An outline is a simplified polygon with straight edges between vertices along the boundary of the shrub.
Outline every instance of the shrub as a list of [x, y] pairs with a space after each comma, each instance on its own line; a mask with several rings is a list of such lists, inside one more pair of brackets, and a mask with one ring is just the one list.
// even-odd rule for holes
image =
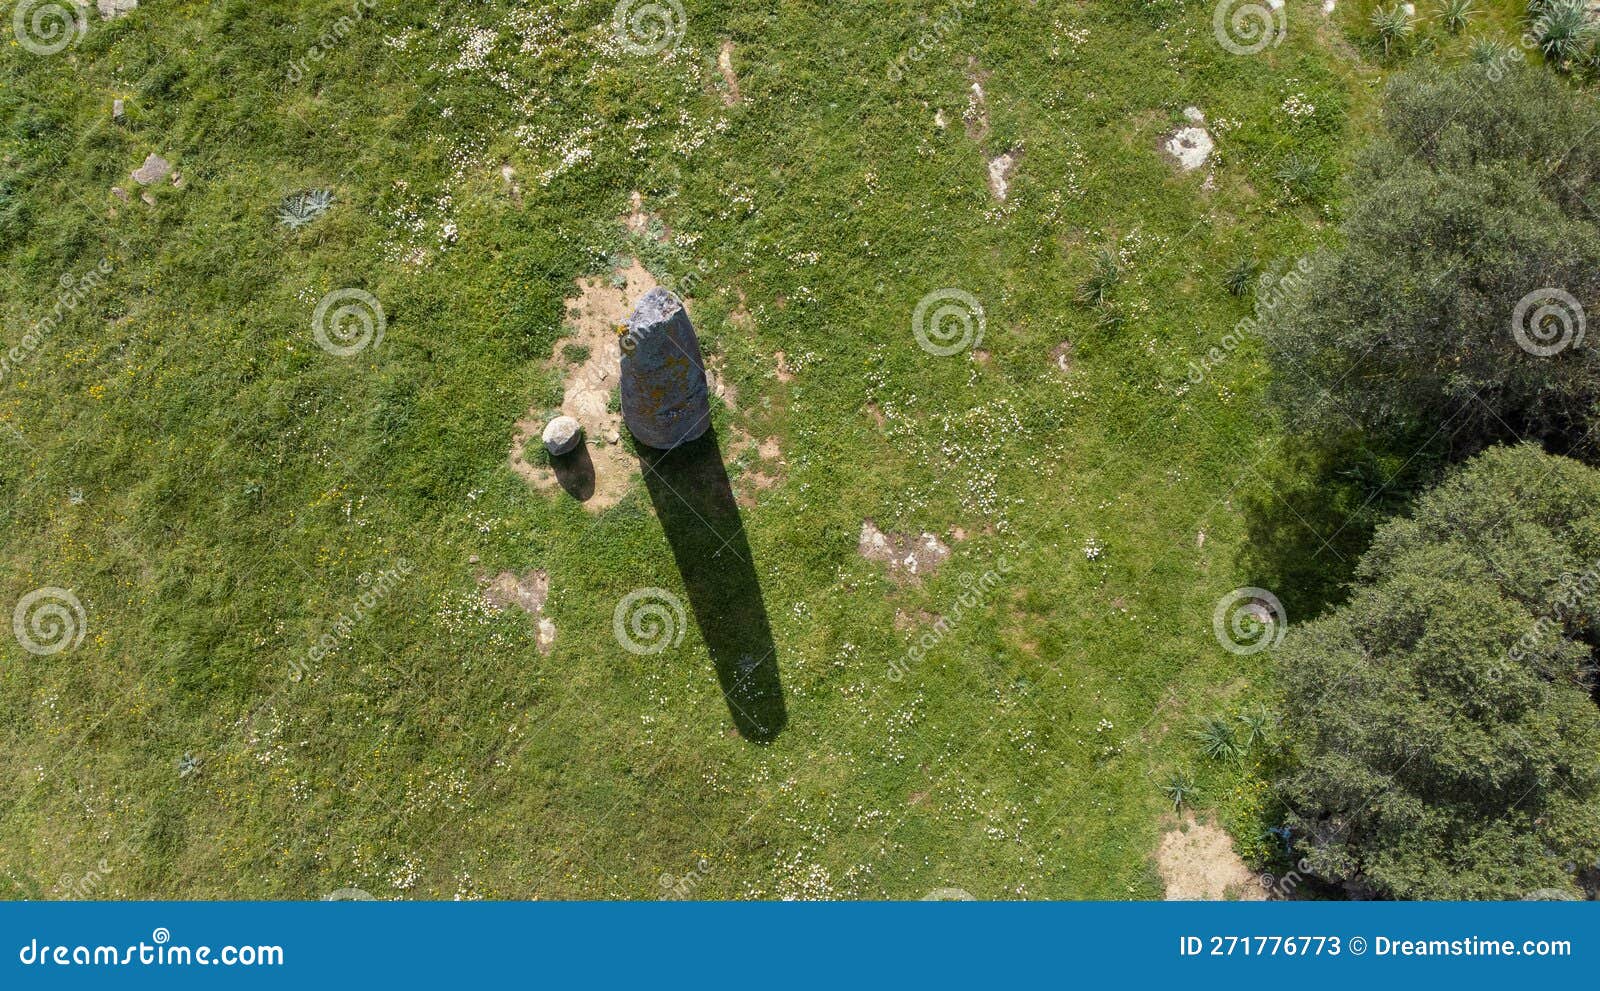
[[1381, 528], [1358, 570], [1358, 584], [1346, 606], [1293, 630], [1278, 653], [1284, 687], [1288, 760], [1275, 788], [1290, 809], [1287, 824], [1312, 871], [1374, 895], [1412, 899], [1517, 898], [1544, 888], [1575, 892], [1574, 875], [1600, 856], [1600, 711], [1594, 699], [1594, 649], [1600, 622], [1600, 473], [1529, 445], [1486, 452], [1418, 502], [1414, 515]]
[[[1452, 72], [1429, 70], [1399, 78], [1387, 93], [1380, 137], [1357, 164], [1342, 246], [1325, 254], [1265, 339], [1275, 372], [1272, 392], [1298, 429], [1329, 437], [1354, 428], [1383, 438], [1438, 435], [1466, 455], [1493, 441], [1530, 436], [1576, 443], [1592, 424], [1600, 391], [1600, 348], [1572, 346], [1542, 356], [1520, 345], [1514, 318], [1521, 315], [1525, 340], [1576, 344], [1585, 323], [1600, 315], [1600, 232], [1592, 199], [1600, 192], [1600, 145], [1588, 135], [1600, 125], [1600, 106], [1539, 71], [1515, 67], [1496, 85], [1487, 85], [1481, 68], [1468, 67]], [[1584, 312], [1561, 322], [1535, 320], [1552, 289], [1569, 294]]]

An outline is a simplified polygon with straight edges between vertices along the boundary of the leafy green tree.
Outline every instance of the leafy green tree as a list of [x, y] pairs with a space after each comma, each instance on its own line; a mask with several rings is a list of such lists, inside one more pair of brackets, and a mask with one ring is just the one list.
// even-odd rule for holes
[[1355, 166], [1341, 246], [1325, 254], [1265, 338], [1274, 366], [1274, 395], [1299, 430], [1324, 436], [1354, 430], [1382, 437], [1448, 441], [1457, 454], [1470, 454], [1489, 442], [1536, 436], [1573, 451], [1593, 424], [1600, 392], [1600, 339], [1583, 341], [1590, 324], [1600, 324], [1600, 116], [1600, 103], [1575, 93], [1550, 74], [1505, 62], [1448, 71], [1426, 70], [1399, 78], [1388, 90], [1379, 136]]
[[1288, 760], [1277, 784], [1299, 852], [1314, 873], [1363, 894], [1410, 899], [1520, 898], [1547, 889], [1576, 894], [1575, 876], [1600, 858], [1600, 708], [1594, 699], [1596, 634], [1600, 627], [1600, 472], [1529, 446], [1491, 448], [1418, 501], [1413, 516], [1381, 527], [1364, 559], [1350, 601], [1329, 615], [1293, 629], [1281, 650]]

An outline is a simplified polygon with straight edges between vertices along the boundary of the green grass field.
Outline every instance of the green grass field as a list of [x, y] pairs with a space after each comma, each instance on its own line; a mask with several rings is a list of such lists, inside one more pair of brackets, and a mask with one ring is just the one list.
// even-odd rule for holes
[[[1163, 782], [1193, 773], [1193, 807], [1227, 825], [1250, 860], [1273, 816], [1255, 758], [1207, 762], [1191, 731], [1271, 700], [1271, 655], [1227, 652], [1211, 630], [1216, 604], [1241, 585], [1273, 589], [1296, 621], [1325, 604], [1363, 546], [1367, 525], [1294, 457], [1263, 400], [1267, 366], [1250, 338], [1194, 383], [1188, 371], [1252, 309], [1225, 286], [1242, 262], [1279, 274], [1334, 236], [1345, 169], [1369, 127], [1384, 78], [1412, 58], [1457, 60], [1472, 36], [1516, 37], [1518, 2], [1487, 2], [1462, 39], [1425, 26], [1435, 49], [1385, 58], [1366, 25], [1371, 3], [1289, 0], [1281, 44], [1240, 56], [1218, 44], [1210, 0], [686, 3], [675, 45], [638, 54], [619, 44], [613, 3], [147, 2], [124, 18], [86, 17], [80, 39], [50, 55], [7, 40], [0, 58], [0, 340], [11, 352], [0, 393], [0, 606], [42, 588], [68, 590], [82, 607], [55, 654], [0, 636], [0, 894], [15, 898], [317, 898], [351, 887], [385, 898], [917, 898], [944, 887], [986, 898], [1160, 898], [1157, 841], [1177, 822]], [[738, 396], [714, 408], [715, 443], [647, 471], [604, 513], [529, 485], [506, 465], [518, 419], [562, 404], [562, 371], [551, 364], [580, 278], [608, 277], [634, 259], [688, 297], [698, 331]], [[339, 288], [369, 292], [385, 315], [382, 340], [340, 357], [313, 339], [317, 303]], [[918, 301], [943, 288], [967, 292], [983, 308], [983, 341], [944, 357], [917, 346]], [[938, 572], [910, 582], [856, 552], [864, 519], [890, 532], [937, 534], [953, 552]], [[613, 630], [619, 602], [656, 588], [686, 609], [658, 654], [627, 651]], [[546, 570], [554, 649], [539, 651], [534, 617], [484, 605], [480, 575]], [[1194, 105], [1217, 140], [1209, 166], [1186, 174], [1160, 148]], [[286, 197], [330, 189], [329, 210], [295, 229], [277, 218]], [[770, 649], [756, 700], [728, 659], [752, 646]], [[129, 177], [154, 152], [179, 175], [142, 188]], [[923, 658], [895, 670], [934, 620], [959, 610]], [[1015, 153], [1005, 201], [989, 192], [988, 160]], [[660, 225], [639, 234], [623, 224], [634, 191]], [[739, 438], [776, 438], [781, 456], [765, 459]], [[717, 63], [726, 41], [738, 97]]]

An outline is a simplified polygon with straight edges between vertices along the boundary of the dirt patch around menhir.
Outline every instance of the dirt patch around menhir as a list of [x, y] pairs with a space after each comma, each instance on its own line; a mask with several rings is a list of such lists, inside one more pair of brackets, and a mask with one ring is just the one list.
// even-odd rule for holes
[[541, 654], [548, 654], [552, 648], [557, 632], [552, 621], [541, 614], [549, 593], [549, 575], [544, 569], [532, 569], [519, 576], [510, 570], [491, 577], [486, 574], [479, 574], [478, 581], [485, 602], [498, 613], [510, 608], [519, 608], [537, 621], [536, 645]]
[[924, 532], [917, 536], [901, 533], [886, 533], [878, 529], [872, 519], [863, 522], [858, 544], [858, 553], [866, 559], [886, 564], [892, 576], [915, 581], [934, 572], [950, 558], [952, 550], [934, 534]]
[[1157, 866], [1166, 888], [1166, 901], [1265, 900], [1266, 895], [1257, 878], [1234, 850], [1231, 837], [1218, 826], [1201, 823], [1188, 815], [1179, 826], [1164, 834], [1157, 851]]
[[658, 283], [637, 260], [611, 278], [602, 275], [578, 281], [578, 297], [569, 304], [568, 322], [574, 333], [556, 341], [549, 364], [563, 371], [565, 384], [561, 413], [578, 420], [584, 429], [584, 443], [571, 454], [552, 459], [550, 465], [530, 463], [524, 453], [530, 443], [538, 445], [549, 413], [536, 407], [517, 423], [509, 458], [511, 468], [541, 491], [565, 491], [591, 511], [599, 512], [621, 501], [639, 472], [639, 464], [624, 442], [620, 405], [611, 402], [620, 378], [620, 339], [615, 330], [629, 317], [634, 303]]

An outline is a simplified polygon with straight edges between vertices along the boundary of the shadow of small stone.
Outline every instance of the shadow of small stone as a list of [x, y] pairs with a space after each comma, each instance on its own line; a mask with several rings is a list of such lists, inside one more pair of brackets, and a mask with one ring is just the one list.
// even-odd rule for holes
[[711, 656], [724, 697], [739, 734], [752, 742], [769, 743], [786, 726], [787, 718], [776, 647], [742, 520], [720, 452], [714, 429], [697, 440], [666, 453], [639, 446], [642, 471], [653, 507], [663, 527], [688, 594], [695, 621]]
[[595, 468], [587, 444], [580, 442], [576, 448], [568, 454], [550, 457], [550, 464], [562, 489], [579, 502], [586, 502], [594, 495], [596, 484]]

